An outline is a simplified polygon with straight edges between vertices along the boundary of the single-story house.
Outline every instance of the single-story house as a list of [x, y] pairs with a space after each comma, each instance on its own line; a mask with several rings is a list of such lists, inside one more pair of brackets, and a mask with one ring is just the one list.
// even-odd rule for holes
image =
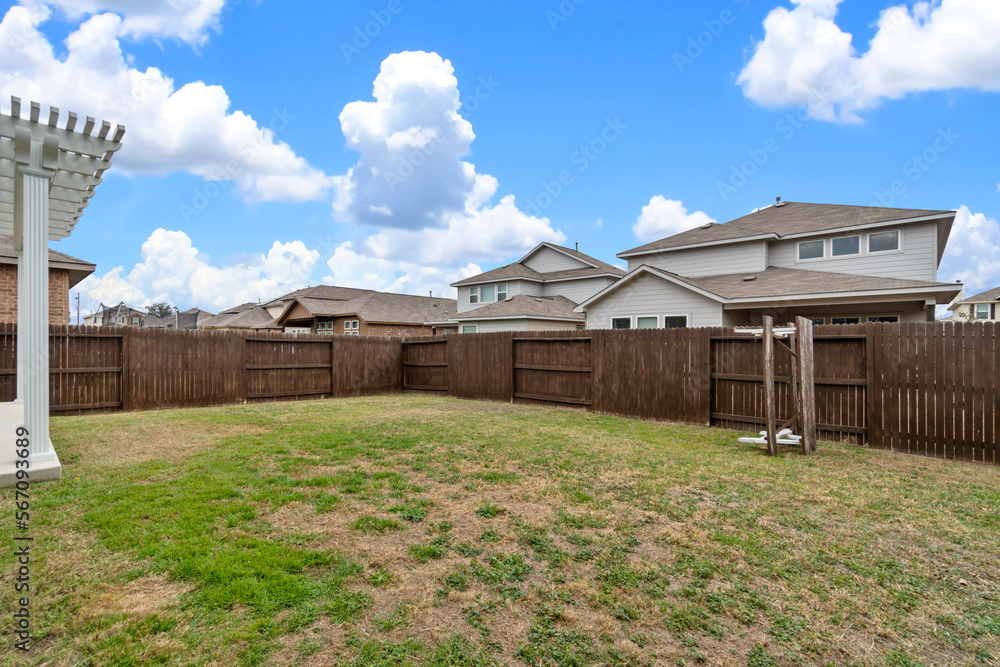
[[[94, 272], [95, 265], [49, 248], [49, 324], [65, 325], [70, 323], [69, 290]], [[11, 235], [0, 235], [0, 322], [17, 323], [18, 270], [16, 253]]]
[[967, 298], [959, 297], [949, 305], [948, 310], [952, 312], [952, 321], [1000, 321], [998, 305], [1000, 301], [1000, 287], [992, 289]]

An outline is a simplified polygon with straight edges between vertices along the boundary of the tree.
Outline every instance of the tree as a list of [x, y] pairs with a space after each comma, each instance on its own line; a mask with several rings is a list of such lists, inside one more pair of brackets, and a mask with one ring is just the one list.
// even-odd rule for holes
[[154, 303], [147, 307], [148, 314], [157, 317], [166, 317], [174, 315], [176, 309], [168, 303], [158, 302], [160, 303]]

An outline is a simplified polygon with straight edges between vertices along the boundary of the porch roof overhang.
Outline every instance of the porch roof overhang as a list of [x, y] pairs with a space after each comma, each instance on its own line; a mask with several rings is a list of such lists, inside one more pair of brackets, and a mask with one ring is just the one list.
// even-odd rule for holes
[[46, 172], [53, 172], [49, 194], [48, 239], [57, 241], [69, 236], [87, 207], [111, 162], [112, 155], [121, 148], [125, 127], [104, 121], [99, 124], [90, 116], [81, 122], [78, 114], [70, 112], [63, 118], [58, 108], [50, 107], [47, 115], [43, 115], [41, 105], [32, 101], [26, 108], [18, 97], [11, 97], [10, 114], [0, 113], [0, 233], [19, 237], [15, 195], [19, 165], [36, 165]]

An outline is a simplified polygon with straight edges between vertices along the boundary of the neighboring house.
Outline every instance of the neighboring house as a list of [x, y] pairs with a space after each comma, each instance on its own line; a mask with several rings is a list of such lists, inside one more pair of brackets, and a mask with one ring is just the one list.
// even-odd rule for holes
[[372, 336], [402, 336], [429, 335], [435, 333], [434, 326], [425, 323], [449, 318], [456, 313], [456, 302], [452, 299], [404, 295], [370, 291], [352, 298], [323, 296], [324, 292], [315, 287], [313, 293], [296, 295], [288, 301], [275, 322], [287, 332]]
[[625, 275], [624, 271], [578, 251], [548, 243], [542, 243], [516, 262], [452, 284], [458, 291], [458, 313], [448, 320], [433, 322], [439, 333], [478, 333], [504, 331], [559, 330], [583, 329], [586, 321], [583, 314], [575, 311], [576, 305], [606, 288]]
[[261, 304], [250, 302], [225, 310], [214, 316], [207, 319], [203, 322], [202, 328], [206, 330], [225, 330], [234, 331], [257, 330], [269, 332], [281, 332], [281, 328], [275, 324], [275, 319]]
[[[65, 325], [70, 323], [69, 290], [95, 271], [95, 265], [50, 249], [49, 254], [49, 324]], [[14, 250], [13, 239], [10, 235], [0, 235], [0, 322], [17, 323], [17, 308], [18, 277], [17, 256]]]
[[204, 323], [209, 319], [214, 317], [214, 314], [195, 308], [184, 311], [175, 311], [174, 314], [164, 317], [156, 317], [148, 314], [143, 320], [142, 326], [145, 328], [154, 328], [180, 330], [197, 330], [204, 329]]
[[145, 310], [120, 302], [117, 306], [106, 307], [102, 303], [96, 312], [84, 318], [83, 324], [87, 326], [106, 327], [142, 327], [145, 319], [149, 316]]
[[848, 324], [868, 322], [933, 322], [936, 305], [950, 303], [961, 291], [961, 285], [937, 282], [937, 272], [955, 217], [955, 212], [781, 202], [728, 223], [712, 223], [618, 254], [629, 263], [629, 275], [588, 299], [575, 310], [586, 314], [588, 329], [735, 326], [760, 325], [764, 314], [771, 314], [782, 324], [802, 315], [819, 324]]
[[377, 336], [424, 335], [435, 333], [434, 327], [425, 322], [446, 319], [456, 314], [456, 301], [449, 299], [393, 294], [360, 289], [331, 286], [317, 286], [295, 291], [263, 304], [248, 303], [225, 311], [205, 322], [205, 329], [238, 330], [254, 329], [294, 333], [310, 333]]
[[949, 305], [949, 309], [953, 314], [949, 321], [959, 322], [964, 321], [1000, 321], [1000, 309], [997, 304], [1000, 300], [1000, 287], [964, 299], [960, 296]]

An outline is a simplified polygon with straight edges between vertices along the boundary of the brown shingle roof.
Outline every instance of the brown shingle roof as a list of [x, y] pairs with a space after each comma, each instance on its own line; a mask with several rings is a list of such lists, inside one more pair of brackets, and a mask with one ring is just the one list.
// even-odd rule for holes
[[[69, 288], [73, 287], [89, 275], [93, 273], [96, 267], [94, 264], [51, 249], [48, 249], [50, 268], [56, 268], [67, 269], [69, 273]], [[17, 258], [13, 244], [13, 237], [8, 235], [0, 235], [0, 264], [16, 264]]]
[[[341, 315], [356, 315], [368, 323], [398, 323], [421, 324], [431, 321], [441, 321], [453, 317], [457, 311], [457, 302], [452, 299], [425, 297], [387, 293], [355, 290], [361, 293], [357, 298], [346, 300], [319, 298], [303, 296], [293, 298], [315, 317], [331, 317]], [[290, 312], [291, 298], [286, 306], [286, 312]]]
[[542, 273], [536, 271], [521, 263], [533, 254], [534, 250], [519, 261], [451, 284], [456, 287], [510, 279], [527, 279], [541, 282], [598, 276], [611, 275], [619, 277], [626, 275], [625, 271], [595, 258], [575, 250], [543, 242], [536, 250], [542, 247], [549, 247], [563, 252], [568, 255], [592, 266], [579, 269]]
[[771, 206], [723, 224], [713, 223], [675, 235], [620, 253], [618, 258], [656, 250], [668, 250], [694, 245], [713, 243], [758, 237], [778, 238], [793, 235], [834, 230], [884, 222], [939, 215], [953, 215], [955, 211], [907, 209], [786, 202], [779, 206]]
[[998, 287], [961, 300], [957, 304], [967, 304], [982, 303], [1000, 301], [1000, 287]]
[[452, 319], [459, 321], [506, 317], [515, 318], [534, 317], [557, 318], [580, 320], [586, 319], [583, 314], [572, 312], [577, 304], [563, 296], [543, 297], [538, 297], [526, 295], [517, 295], [504, 301], [483, 306], [474, 310], [464, 312]]
[[958, 292], [962, 287], [951, 283], [942, 283], [785, 268], [770, 267], [764, 271], [693, 278], [686, 278], [673, 274], [668, 274], [676, 279], [730, 300], [735, 299], [785, 297], [810, 294], [826, 294], [877, 291], [907, 290], [948, 287]]
[[225, 310], [219, 314], [204, 321], [203, 326], [206, 329], [281, 329], [275, 323], [274, 319], [261, 304], [250, 302]]

